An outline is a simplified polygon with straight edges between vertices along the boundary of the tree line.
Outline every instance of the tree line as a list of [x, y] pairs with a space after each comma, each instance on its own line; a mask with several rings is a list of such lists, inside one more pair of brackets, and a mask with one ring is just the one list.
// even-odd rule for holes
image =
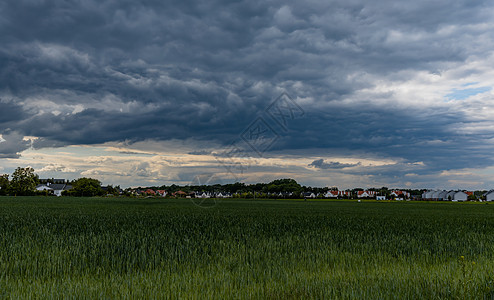
[[141, 189], [166, 190], [169, 194], [179, 191], [183, 191], [188, 193], [195, 192], [225, 192], [235, 194], [252, 193], [291, 193], [299, 195], [306, 190], [306, 187], [302, 186], [293, 179], [278, 179], [268, 183], [263, 183], [247, 184], [238, 182], [230, 184], [197, 185], [178, 185], [174, 184], [170, 185], [155, 186], [137, 189]]
[[[137, 188], [142, 189], [165, 190], [170, 194], [180, 191], [188, 193], [197, 192], [224, 192], [249, 196], [276, 194], [282, 193], [291, 194], [295, 197], [299, 197], [301, 193], [308, 192], [316, 194], [321, 194], [331, 190], [339, 190], [336, 187], [326, 188], [303, 186], [293, 179], [279, 179], [266, 183], [247, 184], [238, 182], [230, 184], [200, 185], [175, 185], [177, 184]], [[8, 174], [0, 175], [0, 195], [40, 195], [47, 194], [47, 192], [37, 192], [36, 187], [40, 182], [39, 176], [35, 173], [33, 168], [29, 167], [23, 168], [18, 167], [9, 178]], [[123, 192], [119, 186], [114, 187], [110, 185], [102, 188], [100, 180], [84, 177], [66, 182], [73, 187], [69, 190], [63, 191], [62, 195], [73, 196], [100, 196], [108, 194], [116, 195], [121, 194], [130, 195], [133, 189], [127, 189]], [[391, 190], [386, 187], [380, 188], [372, 188], [367, 190], [375, 191], [382, 195], [389, 196]], [[406, 189], [412, 195], [420, 195], [424, 190], [415, 189], [417, 190]], [[358, 188], [350, 190], [353, 194], [364, 189]]]
[[[157, 190], [166, 190], [169, 195], [178, 191], [183, 191], [187, 193], [202, 192], [226, 192], [248, 198], [259, 197], [278, 197], [282, 194], [281, 196], [287, 198], [300, 198], [302, 193], [313, 193], [316, 195], [321, 195], [325, 193], [329, 190], [338, 191], [338, 187], [316, 187], [300, 185], [293, 179], [279, 179], [266, 183], [247, 184], [238, 182], [230, 184], [198, 185], [175, 185], [177, 184], [146, 187], [140, 187], [136, 190], [144, 190], [148, 189]], [[357, 192], [365, 190], [377, 192], [380, 195], [385, 196], [389, 199], [393, 190], [386, 187], [370, 188], [366, 189], [360, 188], [356, 188], [345, 190], [350, 192], [349, 195], [343, 195], [339, 198], [349, 198], [356, 197]], [[426, 189], [400, 189], [409, 193], [412, 196], [420, 196]]]

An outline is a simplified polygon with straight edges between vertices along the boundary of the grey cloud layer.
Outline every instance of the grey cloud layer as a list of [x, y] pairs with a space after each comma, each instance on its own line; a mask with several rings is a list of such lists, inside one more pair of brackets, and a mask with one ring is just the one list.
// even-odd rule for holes
[[[414, 111], [400, 106], [390, 107], [379, 104], [379, 99], [362, 99], [363, 103], [341, 106], [324, 105], [343, 100], [377, 84], [368, 77], [405, 81], [409, 79], [399, 71], [442, 73], [449, 65], [492, 52], [489, 30], [479, 25], [492, 23], [490, 3], [481, 1], [416, 1], [412, 3], [353, 1], [267, 2], [263, 1], [188, 3], [176, 1], [4, 1], [0, 6], [0, 126], [0, 131], [11, 144], [0, 145], [1, 156], [14, 157], [27, 146], [9, 132], [40, 137], [33, 147], [104, 143], [108, 141], [138, 141], [146, 139], [196, 139], [228, 144], [284, 90], [294, 97], [313, 99], [304, 119], [292, 122], [289, 132], [279, 131], [283, 138], [272, 150], [320, 148], [322, 153], [348, 150], [400, 158], [409, 162], [423, 161], [432, 170], [480, 166], [492, 163], [486, 140], [492, 137], [489, 133], [457, 134], [451, 128], [470, 121], [461, 110], [425, 107]], [[329, 166], [322, 161], [318, 168], [343, 168], [341, 164]]]
[[360, 165], [360, 163], [352, 164], [343, 163], [335, 162], [326, 162], [322, 159], [317, 159], [319, 160], [315, 160], [311, 163], [308, 166], [316, 168], [325, 169], [341, 169], [358, 166]]

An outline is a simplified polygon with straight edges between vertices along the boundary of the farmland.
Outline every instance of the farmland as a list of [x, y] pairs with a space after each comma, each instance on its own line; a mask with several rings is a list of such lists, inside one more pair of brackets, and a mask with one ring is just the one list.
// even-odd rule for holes
[[490, 298], [494, 296], [494, 204], [464, 203], [322, 201], [241, 200], [221, 200], [217, 205], [203, 208], [186, 199], [162, 199], [39, 197], [0, 197], [0, 298], [42, 298], [81, 297], [116, 298], [126, 297], [177, 298], [257, 298], [283, 299], [288, 298]]

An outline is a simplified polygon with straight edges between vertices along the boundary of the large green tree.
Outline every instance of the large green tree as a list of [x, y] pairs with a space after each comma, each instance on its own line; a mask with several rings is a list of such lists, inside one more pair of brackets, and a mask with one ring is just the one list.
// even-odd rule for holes
[[24, 168], [18, 167], [12, 175], [12, 179], [10, 183], [10, 190], [12, 194], [17, 195], [32, 195], [35, 191], [36, 186], [39, 181], [38, 175], [35, 174], [33, 168], [29, 167]]
[[96, 179], [88, 178], [83, 177], [76, 180], [72, 183], [73, 189], [69, 191], [68, 192], [69, 195], [78, 196], [99, 196], [104, 194], [105, 192], [101, 187], [101, 183], [100, 181]]
[[301, 193], [303, 189], [302, 188], [294, 179], [279, 179], [271, 182], [267, 185], [267, 191], [273, 193], [273, 192], [277, 193], [282, 192], [291, 192], [297, 194]]
[[0, 195], [6, 195], [10, 187], [9, 175], [7, 174], [3, 174], [5, 175], [0, 175]]

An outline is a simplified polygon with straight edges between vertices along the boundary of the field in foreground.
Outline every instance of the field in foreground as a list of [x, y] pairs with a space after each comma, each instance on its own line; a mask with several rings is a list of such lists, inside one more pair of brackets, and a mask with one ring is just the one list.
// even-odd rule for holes
[[344, 201], [278, 201], [222, 200], [215, 207], [201, 208], [189, 200], [147, 199], [0, 197], [0, 298], [120, 298], [124, 297], [179, 298], [253, 298], [283, 299], [290, 298], [460, 298], [494, 298], [494, 205], [459, 203], [391, 203]]

